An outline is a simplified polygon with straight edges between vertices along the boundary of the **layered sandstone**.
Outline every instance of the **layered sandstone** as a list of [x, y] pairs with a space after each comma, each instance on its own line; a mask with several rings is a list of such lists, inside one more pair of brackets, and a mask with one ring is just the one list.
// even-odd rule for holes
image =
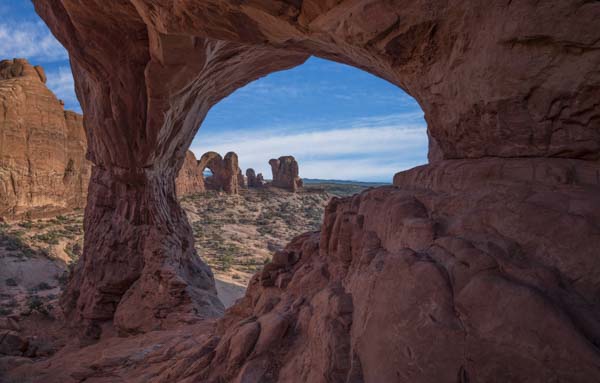
[[[525, 2], [453, 1], [433, 5], [424, 1], [251, 1], [211, 0], [95, 2], [33, 0], [37, 10], [69, 52], [90, 141], [90, 159], [94, 162], [87, 209], [84, 254], [62, 299], [69, 324], [84, 324], [88, 334], [98, 336], [103, 327], [131, 334], [174, 327], [219, 314], [211, 274], [194, 253], [190, 227], [175, 198], [175, 178], [194, 135], [210, 107], [236, 89], [265, 74], [299, 65], [312, 54], [361, 68], [398, 85], [416, 98], [426, 114], [432, 164], [397, 176], [395, 186], [376, 189], [330, 204], [321, 233], [299, 237], [253, 282], [245, 300], [232, 308], [214, 330], [207, 321], [192, 334], [171, 330], [183, 342], [157, 342], [130, 357], [93, 358], [85, 348], [77, 354], [94, 362], [70, 375], [91, 380], [115, 376], [144, 378], [150, 372], [164, 381], [250, 382], [339, 381], [351, 382], [418, 381], [599, 381], [597, 284], [598, 192], [599, 126], [600, 64], [600, 2]], [[42, 374], [64, 374], [59, 358]], [[161, 335], [155, 333], [140, 337], [140, 342]]]
[[90, 173], [90, 164], [85, 158], [87, 148], [82, 116], [76, 113], [64, 110], [64, 105], [45, 85], [46, 77], [42, 68], [38, 66], [33, 66], [24, 59], [0, 60], [0, 103], [4, 111], [0, 116], [0, 217], [11, 219], [23, 216], [33, 217], [59, 213], [85, 206]]
[[303, 186], [302, 180], [299, 176], [299, 167], [297, 162], [293, 156], [283, 156], [276, 159], [271, 159], [269, 162], [272, 172], [272, 180], [271, 185], [277, 187], [289, 190], [294, 192]]

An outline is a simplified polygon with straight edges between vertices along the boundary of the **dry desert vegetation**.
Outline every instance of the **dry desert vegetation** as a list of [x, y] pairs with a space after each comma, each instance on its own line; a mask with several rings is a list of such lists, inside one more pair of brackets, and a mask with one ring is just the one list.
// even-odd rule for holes
[[[215, 276], [220, 299], [227, 307], [243, 295], [250, 278], [270, 260], [274, 252], [281, 249], [294, 237], [305, 232], [319, 230], [324, 207], [331, 197], [351, 194], [365, 188], [364, 186], [336, 184], [313, 184], [296, 193], [269, 187], [244, 190], [238, 195], [210, 191], [183, 197], [181, 203], [193, 228], [197, 252], [211, 267]], [[24, 219], [9, 223], [0, 223], [0, 282], [3, 286], [0, 298], [0, 312], [2, 316], [18, 318], [35, 314], [51, 317], [55, 314], [61, 289], [83, 249], [83, 209], [70, 213], [46, 219]]]

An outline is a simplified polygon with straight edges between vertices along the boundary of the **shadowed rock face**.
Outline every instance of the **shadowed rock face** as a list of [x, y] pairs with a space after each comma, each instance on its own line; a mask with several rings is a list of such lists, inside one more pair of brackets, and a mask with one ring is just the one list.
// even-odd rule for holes
[[[86, 217], [86, 236], [83, 256], [62, 300], [69, 323], [84, 323], [93, 335], [101, 324], [113, 323], [120, 331], [132, 333], [175, 326], [219, 313], [212, 276], [193, 251], [191, 230], [175, 198], [175, 178], [196, 130], [211, 106], [241, 86], [268, 73], [298, 65], [312, 54], [361, 68], [402, 87], [419, 101], [428, 123], [431, 165], [396, 175], [394, 187], [379, 188], [329, 204], [321, 233], [297, 237], [252, 283], [245, 299], [232, 307], [218, 325], [178, 348], [179, 363], [173, 363], [173, 352], [158, 350], [146, 359], [132, 352], [126, 361], [105, 358], [77, 375], [91, 377], [117, 376], [142, 381], [145, 372], [166, 380], [221, 382], [386, 381], [438, 382], [443, 381], [598, 381], [600, 360], [597, 348], [600, 323], [598, 259], [598, 191], [600, 64], [600, 2], [580, 2], [398, 1], [235, 1], [231, 0], [130, 1], [33, 0], [37, 10], [70, 53], [78, 93], [81, 98], [93, 166]], [[51, 370], [46, 363], [42, 374], [63, 375], [59, 358]]]
[[299, 168], [297, 162], [293, 156], [283, 156], [278, 159], [271, 159], [269, 163], [271, 167], [273, 176], [271, 184], [276, 187], [283, 188], [294, 192], [302, 187], [302, 181], [299, 177]]
[[90, 174], [90, 165], [85, 158], [87, 148], [82, 116], [73, 112], [65, 111], [63, 104], [45, 85], [46, 77], [42, 68], [38, 66], [34, 67], [24, 59], [0, 60], [0, 103], [3, 111], [0, 115], [0, 217], [11, 219], [23, 216], [36, 217], [52, 214], [56, 214], [85, 206], [87, 190]]

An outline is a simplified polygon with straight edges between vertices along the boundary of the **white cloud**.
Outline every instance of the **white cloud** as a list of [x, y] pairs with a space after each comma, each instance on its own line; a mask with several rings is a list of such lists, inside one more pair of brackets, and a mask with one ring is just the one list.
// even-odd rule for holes
[[47, 72], [47, 86], [56, 94], [58, 98], [63, 100], [68, 108], [80, 110], [74, 87], [74, 81], [72, 73], [69, 67], [61, 66], [55, 70]]
[[371, 117], [348, 121], [340, 121], [308, 127], [289, 126], [285, 127], [256, 129], [251, 131], [233, 132], [205, 135], [200, 132], [191, 148], [197, 157], [210, 150], [224, 154], [229, 151], [235, 151], [238, 155], [242, 169], [250, 167], [270, 178], [271, 174], [268, 159], [286, 155], [294, 155], [299, 162], [301, 177], [314, 178], [391, 181], [394, 173], [426, 162], [427, 146], [426, 128], [422, 120], [422, 113], [405, 114]]
[[52, 62], [69, 59], [67, 53], [63, 46], [58, 42], [50, 32], [44, 23], [40, 21], [35, 22], [31, 21], [22, 21], [18, 23], [14, 22], [0, 22], [0, 58], [26, 58], [30, 60], [45, 62]]

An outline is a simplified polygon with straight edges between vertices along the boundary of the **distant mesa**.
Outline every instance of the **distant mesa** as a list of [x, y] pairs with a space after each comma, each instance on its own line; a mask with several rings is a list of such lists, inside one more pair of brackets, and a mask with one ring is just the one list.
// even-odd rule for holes
[[275, 187], [281, 188], [295, 192], [303, 186], [303, 182], [299, 176], [299, 167], [296, 159], [292, 156], [283, 156], [278, 159], [272, 159], [268, 162], [271, 166], [273, 178], [271, 185]]

